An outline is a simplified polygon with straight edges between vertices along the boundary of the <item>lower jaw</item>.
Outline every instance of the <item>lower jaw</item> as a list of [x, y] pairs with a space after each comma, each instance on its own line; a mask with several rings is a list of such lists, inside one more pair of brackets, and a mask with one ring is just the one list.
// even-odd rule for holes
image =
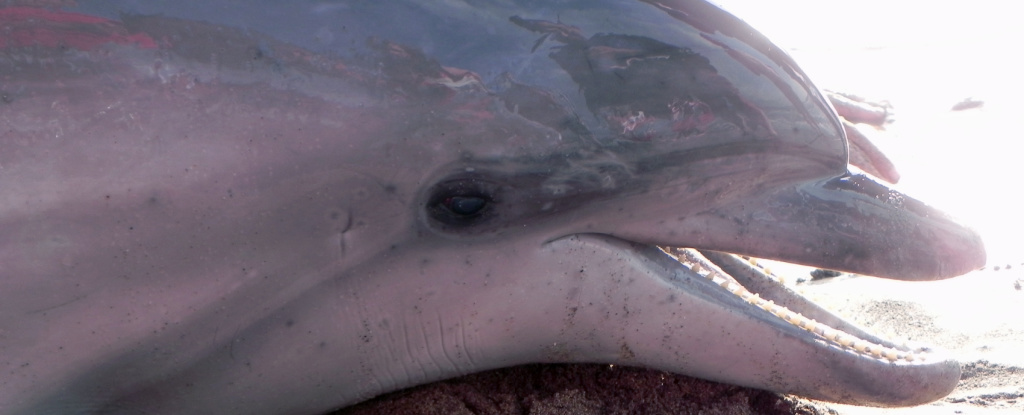
[[752, 305], [766, 311], [830, 345], [843, 348], [869, 358], [896, 363], [913, 363], [922, 364], [931, 361], [941, 361], [949, 358], [935, 353], [931, 347], [902, 344], [871, 334], [794, 292], [768, 271], [757, 264], [756, 260], [741, 258], [731, 254], [712, 251], [700, 251], [688, 248], [661, 247], [661, 249], [687, 267]]

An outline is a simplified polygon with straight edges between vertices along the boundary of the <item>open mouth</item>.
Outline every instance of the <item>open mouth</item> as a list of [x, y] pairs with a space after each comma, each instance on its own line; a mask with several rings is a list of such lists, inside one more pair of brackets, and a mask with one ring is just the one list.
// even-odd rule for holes
[[946, 359], [930, 347], [901, 344], [871, 334], [814, 303], [790, 289], [778, 278], [752, 258], [714, 251], [679, 248], [662, 247], [663, 251], [677, 259], [681, 264], [756, 308], [767, 312], [781, 320], [803, 331], [807, 336], [829, 346], [838, 347], [865, 357], [896, 364], [926, 364], [931, 361]]
[[[747, 258], [714, 250], [683, 248], [656, 243], [638, 243], [608, 234], [578, 234], [549, 242], [544, 249], [556, 264], [565, 264], [566, 258], [574, 256], [569, 274], [580, 273], [579, 283], [570, 281], [568, 304], [564, 306], [574, 323], [569, 325], [570, 340], [581, 339], [583, 345], [599, 334], [610, 341], [585, 360], [653, 368], [718, 382], [767, 390], [823, 401], [865, 406], [893, 407], [921, 405], [945, 397], [957, 386], [961, 373], [960, 365], [951, 355], [927, 346], [886, 339], [867, 331], [805, 298]], [[756, 256], [776, 261], [856, 272], [856, 263], [846, 269], [836, 257], [804, 262], [768, 254]], [[900, 279], [900, 275], [881, 271], [879, 278]], [[582, 319], [589, 322], [586, 330], [576, 330]], [[958, 268], [967, 264], [940, 264]], [[549, 315], [560, 312], [557, 308], [545, 312]], [[889, 264], [895, 268], [914, 264]], [[627, 353], [615, 353], [620, 348]]]

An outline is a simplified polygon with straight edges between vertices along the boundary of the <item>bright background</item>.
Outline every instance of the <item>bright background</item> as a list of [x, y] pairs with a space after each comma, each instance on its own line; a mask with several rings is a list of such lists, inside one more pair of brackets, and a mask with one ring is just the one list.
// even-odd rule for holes
[[[980, 232], [986, 242], [990, 266], [1013, 264], [1013, 270], [985, 271], [943, 281], [922, 283], [863, 278], [799, 286], [799, 290], [811, 299], [883, 336], [922, 342], [952, 353], [963, 364], [981, 364], [989, 372], [978, 372], [952, 394], [951, 399], [913, 408], [887, 409], [829, 405], [847, 415], [1003, 415], [1023, 413], [1024, 402], [1012, 398], [1024, 392], [1024, 291], [1017, 287], [1024, 285], [1024, 250], [1020, 241], [1024, 238], [1024, 186], [1020, 182], [1024, 136], [1021, 132], [1024, 86], [1024, 53], [1019, 52], [1024, 33], [1016, 3], [987, 0], [945, 2], [862, 0], [858, 1], [814, 0], [722, 0], [718, 3], [742, 18], [789, 52], [820, 88], [856, 94], [876, 100], [888, 100], [894, 107], [896, 121], [869, 137], [893, 159], [902, 176], [898, 188], [957, 217]], [[956, 112], [951, 107], [968, 97], [985, 102], [982, 108]]]
[[[894, 160], [902, 176], [899, 188], [957, 217], [980, 231], [987, 242], [990, 266], [1024, 263], [1022, 206], [1024, 187], [1020, 182], [1024, 139], [1019, 122], [1023, 119], [1024, 57], [1020, 44], [1024, 39], [1024, 25], [1014, 3], [991, 0], [944, 2], [864, 0], [856, 1], [814, 0], [722, 0], [717, 3], [743, 19], [792, 54], [818, 87], [892, 102], [896, 121], [871, 138]], [[959, 112], [951, 111], [952, 106], [968, 97], [985, 102], [982, 108]]]

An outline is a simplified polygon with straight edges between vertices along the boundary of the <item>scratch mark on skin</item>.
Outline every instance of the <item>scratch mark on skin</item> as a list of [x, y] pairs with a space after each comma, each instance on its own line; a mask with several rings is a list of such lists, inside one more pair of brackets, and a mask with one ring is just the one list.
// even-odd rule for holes
[[[329, 219], [333, 221], [344, 220], [344, 223], [333, 237], [337, 239], [336, 244], [337, 245], [338, 259], [340, 260], [345, 258], [347, 250], [346, 239], [346, 233], [350, 231], [353, 227], [354, 221], [350, 210], [342, 210], [340, 211], [333, 211], [329, 213]], [[344, 218], [340, 217], [344, 214]]]
[[86, 298], [89, 296], [87, 295], [82, 295], [74, 298], [65, 302], [50, 306], [34, 310], [32, 310], [27, 313], [28, 315], [35, 314], [45, 313], [71, 304]]
[[[394, 334], [390, 327], [386, 327], [382, 321], [378, 326], [381, 329], [387, 332], [388, 339], [387, 344], [382, 346], [376, 345], [370, 347], [380, 347], [381, 353], [385, 354], [387, 358], [398, 360], [402, 360], [395, 349], [392, 346], [397, 344], [394, 338]], [[384, 369], [387, 371], [388, 379], [388, 383], [398, 383], [401, 377], [395, 375], [392, 369], [396, 369], [389, 365]], [[406, 369], [405, 378], [408, 378], [408, 372]], [[401, 365], [404, 371], [405, 366]]]
[[418, 324], [419, 328], [420, 342], [423, 345], [424, 353], [414, 353], [413, 356], [422, 355], [426, 359], [414, 359], [419, 365], [419, 371], [422, 373], [427, 373], [428, 371], [427, 365], [430, 364], [437, 366], [431, 349], [429, 340], [426, 332], [427, 328], [427, 324]]
[[459, 324], [459, 330], [463, 349], [467, 359], [469, 362], [471, 367], [477, 365], [474, 358], [470, 352], [471, 346], [468, 341], [466, 335], [466, 322], [464, 318]]
[[404, 343], [404, 351], [405, 355], [398, 359], [401, 364], [402, 369], [407, 379], [412, 379], [413, 377], [411, 373], [410, 366], [415, 360], [408, 357], [414, 356], [413, 350], [410, 341], [410, 337], [409, 324], [402, 323], [402, 328], [403, 332], [402, 335]]
[[440, 312], [437, 313], [438, 330], [440, 337], [440, 342], [442, 354], [447, 361], [450, 366], [460, 372], [459, 367], [455, 360], [452, 359], [448, 352], [448, 345], [446, 344], [445, 337], [446, 337], [443, 320]]

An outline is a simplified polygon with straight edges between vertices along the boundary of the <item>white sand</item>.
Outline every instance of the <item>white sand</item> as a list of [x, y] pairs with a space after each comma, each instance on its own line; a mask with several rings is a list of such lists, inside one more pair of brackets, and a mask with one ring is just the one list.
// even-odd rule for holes
[[932, 405], [905, 409], [880, 409], [827, 405], [843, 414], [962, 414], [1021, 413], [1024, 409], [1024, 296], [1024, 291], [1015, 288], [1015, 284], [1024, 284], [1024, 270], [981, 271], [950, 280], [931, 282], [911, 282], [891, 281], [865, 277], [841, 277], [835, 281], [799, 285], [798, 290], [813, 300], [878, 334], [894, 339], [905, 339], [939, 347], [952, 353], [963, 365], [965, 374], [958, 389], [949, 397]]

